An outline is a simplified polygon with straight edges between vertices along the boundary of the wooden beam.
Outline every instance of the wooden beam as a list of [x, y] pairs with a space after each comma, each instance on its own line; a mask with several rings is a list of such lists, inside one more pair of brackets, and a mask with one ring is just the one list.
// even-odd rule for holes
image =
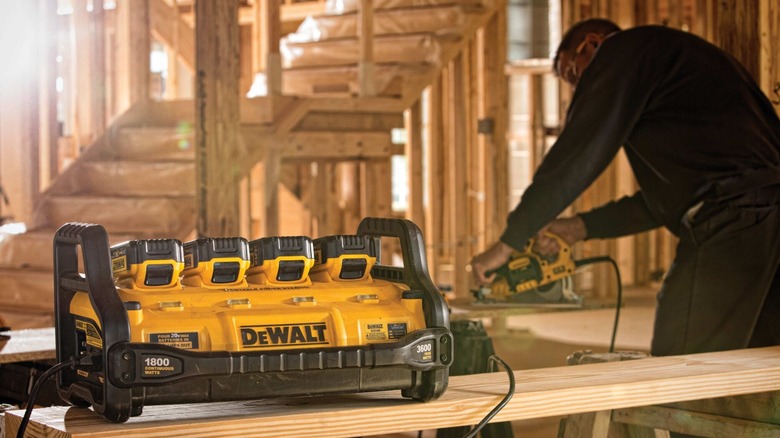
[[[270, 399], [249, 403], [245, 401], [145, 407], [143, 414], [123, 424], [109, 423], [90, 410], [66, 406], [34, 409], [28, 431], [29, 437], [114, 437], [120, 434], [126, 438], [174, 434], [180, 436], [312, 437], [363, 436], [476, 424], [506, 395], [507, 379], [505, 373], [450, 376], [448, 390], [437, 400], [427, 403], [415, 403], [401, 398], [398, 390], [353, 395], [287, 399]], [[512, 421], [652, 405], [678, 401], [780, 390], [780, 346], [693, 355], [649, 358], [640, 360], [515, 371], [517, 385], [514, 396], [492, 421]], [[24, 412], [17, 410], [5, 413], [7, 434], [15, 435]]]
[[0, 72], [0, 99], [0, 149], [2, 153], [0, 161], [0, 172], [4, 194], [9, 200], [8, 205], [0, 197], [0, 216], [9, 216], [16, 220], [25, 222], [30, 229], [35, 225], [33, 214], [40, 190], [40, 106], [39, 71], [43, 44], [41, 42], [42, 33], [39, 28], [43, 6], [36, 1], [6, 3], [4, 7], [4, 19], [11, 24], [3, 27], [0, 36], [8, 44], [3, 44], [2, 50], [7, 62]]
[[[41, 162], [46, 166], [42, 172], [40, 186], [45, 189], [59, 174], [59, 150], [60, 124], [58, 120], [58, 98], [56, 88], [58, 73], [57, 57], [60, 31], [60, 21], [57, 15], [57, 0], [42, 0], [41, 26], [39, 33], [42, 43], [42, 70], [39, 87], [43, 94], [41, 113], [43, 120], [41, 134], [42, 144]], [[65, 106], [63, 98], [63, 107]]]
[[365, 161], [365, 172], [363, 176], [365, 182], [362, 186], [362, 199], [365, 204], [365, 208], [366, 216], [382, 217], [392, 217], [392, 171], [390, 157]]
[[263, 158], [268, 149], [278, 149], [278, 153], [281, 159], [294, 160], [334, 160], [339, 161], [357, 159], [380, 158], [389, 158], [393, 149], [390, 132], [332, 131], [307, 131], [295, 132], [279, 136], [269, 135], [261, 128], [246, 127], [241, 129], [244, 144], [249, 152], [247, 163], [253, 163]]
[[217, 237], [239, 235], [239, 181], [244, 174], [239, 165], [245, 161], [239, 146], [239, 61], [238, 0], [226, 0], [218, 2], [200, 1], [195, 3], [196, 19], [196, 116], [195, 131], [198, 214], [197, 232], [199, 236]]
[[418, 99], [405, 113], [407, 139], [405, 147], [405, 154], [407, 161], [407, 169], [409, 194], [408, 199], [409, 205], [406, 214], [406, 218], [410, 220], [422, 228], [424, 227], [425, 219], [423, 200], [424, 193], [423, 168], [423, 143], [422, 110], [421, 103]]
[[468, 92], [466, 75], [467, 71], [466, 59], [461, 53], [451, 64], [450, 70], [452, 79], [447, 90], [451, 115], [449, 130], [449, 140], [451, 147], [448, 164], [450, 170], [449, 187], [451, 203], [451, 210], [447, 213], [451, 216], [452, 226], [450, 240], [453, 244], [453, 271], [454, 280], [453, 285], [456, 296], [465, 297], [469, 295], [469, 278], [466, 271], [466, 266], [469, 261], [470, 251], [469, 244], [471, 237], [469, 233], [470, 227], [470, 217], [467, 213], [469, 190], [467, 178], [469, 164], [462, 158], [468, 156], [467, 139], [468, 122], [464, 106], [462, 102]]
[[281, 4], [277, 1], [267, 1], [255, 0], [253, 6], [252, 38], [253, 42], [252, 61], [254, 73], [265, 73], [268, 95], [280, 95], [282, 91], [282, 67], [279, 46], [281, 35]]
[[264, 236], [275, 236], [279, 234], [279, 214], [280, 210], [278, 185], [280, 180], [281, 163], [281, 147], [267, 147], [262, 161], [265, 210]]
[[428, 200], [425, 213], [426, 219], [424, 230], [429, 273], [435, 284], [439, 284], [438, 269], [440, 262], [440, 248], [443, 241], [443, 201], [446, 191], [446, 187], [443, 175], [444, 171], [443, 153], [444, 143], [442, 128], [444, 114], [442, 100], [442, 82], [440, 76], [428, 89], [428, 120], [426, 157], [428, 181], [427, 180]]
[[374, 12], [371, 0], [359, 0], [358, 7], [358, 21], [357, 34], [359, 42], [359, 58], [358, 67], [359, 71], [358, 75], [359, 91], [360, 96], [375, 96], [377, 91], [376, 89], [374, 67], [374, 33], [373, 18]]
[[90, 109], [92, 136], [96, 138], [105, 132], [107, 122], [106, 107], [107, 96], [106, 87], [108, 80], [106, 69], [106, 33], [104, 0], [93, 0], [88, 29], [91, 42], [90, 91], [91, 102]]
[[[483, 28], [482, 43], [482, 58], [483, 66], [480, 70], [484, 76], [483, 81], [482, 101], [483, 109], [480, 118], [491, 123], [493, 131], [480, 133], [484, 143], [483, 159], [486, 167], [485, 196], [485, 208], [487, 213], [485, 235], [487, 242], [492, 242], [498, 239], [506, 224], [506, 220], [509, 210], [509, 174], [508, 170], [509, 154], [507, 138], [509, 117], [508, 112], [508, 81], [505, 71], [507, 47], [507, 25], [506, 0], [495, 1], [496, 13], [488, 24]], [[552, 64], [548, 62], [547, 71], [549, 72]]]
[[759, 31], [760, 43], [759, 63], [760, 87], [767, 95], [774, 106], [776, 111], [780, 115], [780, 5], [777, 1], [767, 0], [759, 0], [759, 11], [760, 27]]
[[55, 341], [55, 331], [53, 327], [49, 328], [22, 330], [15, 330], [3, 332], [3, 334], [10, 337], [0, 350], [0, 364], [5, 363], [12, 363], [28, 361], [37, 361], [56, 360]]
[[74, 0], [73, 5], [71, 33], [72, 31], [71, 41], [72, 51], [75, 63], [71, 64], [73, 73], [71, 85], [77, 92], [74, 97], [73, 104], [74, 129], [73, 134], [78, 151], [85, 148], [95, 140], [92, 112], [92, 107], [95, 103], [92, 94], [94, 81], [92, 76], [93, 60], [93, 51], [91, 35], [91, 14], [87, 11], [87, 0]]
[[761, 79], [760, 63], [761, 39], [759, 33], [760, 29], [759, 10], [759, 1], [721, 0], [718, 4], [718, 10], [717, 17], [719, 21], [718, 29], [720, 47], [734, 56], [751, 74], [758, 83]]
[[150, 91], [150, 58], [151, 46], [150, 23], [150, 7], [149, 0], [127, 0], [117, 3], [118, 24], [117, 39], [119, 44], [117, 52], [118, 62], [117, 75], [117, 106], [112, 113], [118, 115], [137, 102], [148, 100]]

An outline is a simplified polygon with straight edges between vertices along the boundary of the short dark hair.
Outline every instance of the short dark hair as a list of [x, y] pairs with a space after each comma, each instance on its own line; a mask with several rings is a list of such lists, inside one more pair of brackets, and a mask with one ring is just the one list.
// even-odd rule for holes
[[553, 69], [557, 72], [560, 53], [574, 49], [585, 37], [588, 33], [595, 33], [603, 35], [608, 35], [621, 30], [619, 26], [610, 20], [598, 18], [593, 18], [578, 22], [571, 27], [563, 36], [554, 57], [553, 64]]

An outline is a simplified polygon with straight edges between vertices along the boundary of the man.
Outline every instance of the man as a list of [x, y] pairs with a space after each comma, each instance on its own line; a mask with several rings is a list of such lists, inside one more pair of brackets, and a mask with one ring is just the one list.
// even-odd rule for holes
[[[493, 279], [485, 273], [505, 263], [513, 249], [522, 250], [531, 236], [538, 235], [538, 253], [555, 251], [557, 244], [537, 233], [545, 229], [560, 235], [570, 244], [586, 239], [619, 237], [664, 226], [680, 238], [676, 256], [659, 293], [651, 354], [670, 355], [780, 344], [780, 124], [772, 105], [742, 66], [728, 54], [694, 35], [658, 26], [644, 26], [622, 31], [610, 21], [593, 19], [579, 23], [565, 34], [555, 56], [554, 67], [559, 77], [576, 87], [561, 135], [539, 167], [517, 208], [509, 215], [507, 226], [499, 241], [471, 261], [474, 281], [485, 285]], [[555, 219], [609, 164], [623, 146], [641, 191], [572, 218]]]

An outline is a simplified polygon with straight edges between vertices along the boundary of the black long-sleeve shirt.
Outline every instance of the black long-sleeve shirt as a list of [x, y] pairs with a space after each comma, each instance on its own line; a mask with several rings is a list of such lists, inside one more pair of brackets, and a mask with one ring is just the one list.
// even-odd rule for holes
[[[699, 37], [679, 31], [657, 26], [643, 26], [619, 32], [604, 40], [581, 77], [572, 99], [561, 135], [542, 162], [517, 207], [510, 214], [501, 240], [515, 248], [523, 248], [529, 238], [558, 215], [602, 173], [623, 146], [640, 188], [639, 192], [583, 214], [589, 238], [617, 237], [651, 229], [663, 225], [675, 233], [684, 213], [698, 202], [725, 197], [767, 184], [767, 177], [780, 183], [780, 121], [771, 104], [744, 68], [729, 55]], [[744, 179], [743, 175], [752, 172], [759, 177]]]

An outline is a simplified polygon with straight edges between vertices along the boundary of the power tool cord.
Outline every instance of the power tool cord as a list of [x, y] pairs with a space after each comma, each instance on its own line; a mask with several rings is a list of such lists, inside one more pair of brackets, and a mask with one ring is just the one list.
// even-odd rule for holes
[[513, 396], [515, 391], [515, 379], [513, 371], [506, 362], [496, 355], [491, 355], [488, 360], [489, 368], [494, 369], [496, 364], [500, 364], [507, 373], [509, 381], [509, 388], [506, 395], [477, 425], [464, 436], [464, 438], [474, 438], [487, 423], [502, 409], [503, 409]]
[[606, 262], [611, 264], [613, 267], [616, 275], [617, 287], [617, 296], [615, 317], [613, 327], [609, 350], [610, 353], [614, 352], [617, 332], [622, 304], [622, 282], [618, 265], [610, 256], [600, 256], [575, 261], [575, 266], [578, 267], [598, 263], [602, 263]]
[[38, 394], [44, 382], [61, 370], [67, 368], [77, 366], [85, 356], [73, 357], [72, 358], [61, 362], [55, 365], [43, 372], [31, 390], [24, 415], [19, 426], [17, 434], [17, 438], [23, 438], [27, 426]]

